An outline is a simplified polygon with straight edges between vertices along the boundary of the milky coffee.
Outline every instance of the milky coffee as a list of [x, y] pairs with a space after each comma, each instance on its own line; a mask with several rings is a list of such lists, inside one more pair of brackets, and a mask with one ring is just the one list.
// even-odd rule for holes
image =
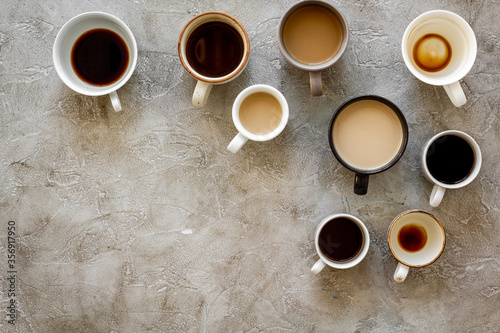
[[341, 24], [339, 20], [331, 11], [324, 7], [317, 5], [306, 5], [294, 11], [286, 20], [284, 24], [282, 35], [284, 47], [290, 56], [300, 63], [308, 65], [316, 65], [326, 62], [335, 56], [339, 51], [342, 45], [343, 39], [343, 32]]
[[366, 170], [376, 169], [389, 163], [398, 153], [403, 143], [403, 126], [397, 114], [390, 107], [383, 103], [375, 100], [361, 100], [348, 105], [336, 118], [332, 131], [332, 137], [334, 146], [337, 152], [344, 162], [357, 169]]
[[283, 115], [281, 104], [273, 95], [265, 92], [257, 92], [248, 96], [243, 100], [239, 109], [239, 117], [241, 123], [245, 129], [254, 134], [266, 134], [270, 133], [276, 129], [280, 123]]

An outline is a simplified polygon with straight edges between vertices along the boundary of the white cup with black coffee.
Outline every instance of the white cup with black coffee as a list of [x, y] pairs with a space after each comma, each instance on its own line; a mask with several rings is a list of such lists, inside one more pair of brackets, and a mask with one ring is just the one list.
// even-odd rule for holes
[[455, 189], [463, 187], [471, 183], [476, 177], [480, 170], [482, 162], [482, 155], [478, 144], [471, 136], [463, 132], [456, 130], [449, 130], [437, 134], [427, 141], [423, 148], [422, 155], [422, 170], [424, 174], [434, 185], [429, 202], [432, 207], [437, 207], [441, 203], [446, 189]]
[[133, 74], [137, 61], [137, 46], [134, 36], [126, 24], [116, 17], [110, 14], [101, 12], [88, 12], [76, 16], [67, 22], [58, 33], [53, 46], [53, 60], [56, 71], [64, 83], [73, 90], [84, 95], [93, 96], [109, 95], [115, 111], [122, 111], [122, 106], [116, 91], [124, 85]]
[[199, 109], [205, 105], [213, 85], [224, 84], [236, 78], [244, 69], [248, 61], [250, 49], [250, 44], [248, 35], [242, 24], [232, 16], [221, 12], [205, 12], [194, 17], [185, 25], [180, 34], [178, 42], [178, 53], [180, 61], [189, 74], [198, 80], [192, 98], [192, 104]]
[[367, 254], [370, 243], [370, 238], [368, 230], [362, 221], [354, 216], [347, 214], [333, 214], [323, 219], [316, 228], [315, 237], [315, 247], [320, 259], [315, 263], [311, 269], [312, 273], [317, 274], [327, 266], [339, 269], [345, 269], [353, 267], [361, 262]]

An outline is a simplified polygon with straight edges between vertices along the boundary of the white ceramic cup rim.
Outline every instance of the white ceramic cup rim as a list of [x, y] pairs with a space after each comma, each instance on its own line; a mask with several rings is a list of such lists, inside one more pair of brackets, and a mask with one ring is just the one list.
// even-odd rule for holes
[[[440, 257], [444, 250], [446, 242], [446, 235], [443, 226], [437, 217], [430, 213], [422, 210], [415, 209], [413, 210], [405, 211], [394, 218], [389, 228], [388, 235], [388, 242], [391, 252], [396, 259], [403, 264], [410, 267], [423, 267], [431, 264], [437, 260]], [[405, 252], [399, 245], [397, 240], [399, 229], [393, 231], [396, 224], [403, 218], [412, 214], [421, 214], [426, 215], [432, 219], [436, 224], [439, 228], [441, 233], [439, 236], [441, 236], [442, 242], [439, 249], [430, 259], [423, 263], [417, 264], [413, 263], [408, 260], [404, 260], [396, 253], [400, 252], [403, 253]], [[416, 253], [406, 255], [410, 256], [419, 255]], [[391, 242], [391, 237], [396, 237], [396, 239]], [[393, 249], [393, 245], [397, 247], [397, 249]]]
[[[223, 12], [212, 11], [199, 14], [186, 23], [180, 34], [178, 42], [178, 54], [183, 66], [191, 76], [198, 80], [214, 84], [223, 84], [237, 77], [243, 70], [245, 68], [248, 61], [250, 49], [250, 43], [248, 35], [242, 24], [235, 18]], [[219, 21], [230, 25], [237, 30], [243, 42], [244, 47], [243, 54], [241, 61], [236, 68], [230, 73], [224, 76], [218, 77], [211, 77], [205, 76], [197, 72], [191, 65], [187, 59], [186, 50], [187, 41], [191, 33], [199, 26], [207, 22], [216, 22]]]
[[[470, 70], [474, 64], [477, 52], [477, 44], [475, 35], [469, 24], [460, 16], [452, 12], [444, 10], [433, 10], [424, 13], [415, 18], [408, 26], [405, 31], [402, 40], [402, 54], [406, 65], [412, 74], [420, 80], [428, 84], [439, 86], [449, 85], [462, 79]], [[466, 61], [462, 66], [458, 68], [451, 74], [444, 77], [439, 77], [439, 72], [432, 73], [423, 71], [415, 65], [412, 59], [412, 55], [408, 53], [408, 41], [413, 31], [428, 19], [442, 19], [452, 23], [462, 32], [463, 36], [467, 41], [467, 50]], [[439, 34], [439, 30], [435, 32]]]
[[[333, 214], [324, 218], [319, 224], [316, 229], [315, 236], [315, 245], [316, 251], [318, 255], [324, 263], [333, 268], [341, 269], [345, 269], [353, 267], [360, 263], [365, 257], [369, 249], [370, 242], [370, 238], [368, 230], [365, 225], [361, 220], [354, 216], [349, 214]], [[362, 232], [363, 236], [363, 243], [360, 250], [357, 255], [349, 260], [343, 261], [334, 261], [325, 256], [322, 252], [319, 246], [319, 235], [323, 227], [330, 221], [339, 218], [346, 218], [350, 220], [355, 222], [360, 228]]]
[[[257, 84], [246, 88], [237, 96], [233, 104], [232, 113], [233, 122], [238, 131], [247, 138], [253, 141], [267, 141], [273, 139], [281, 133], [287, 124], [289, 116], [289, 108], [286, 100], [282, 93], [272, 86], [261, 84]], [[248, 131], [242, 124], [239, 118], [239, 112], [241, 104], [246, 97], [257, 92], [262, 92], [267, 93], [275, 97], [281, 105], [282, 111], [282, 117], [279, 124], [272, 132], [265, 134], [255, 134]]]
[[[448, 130], [439, 133], [435, 135], [427, 141], [423, 148], [422, 155], [422, 165], [425, 175], [435, 184], [447, 189], [455, 189], [463, 187], [471, 183], [475, 179], [479, 172], [481, 167], [482, 161], [482, 155], [479, 146], [475, 140], [469, 135], [461, 131], [455, 130]], [[459, 137], [467, 141], [473, 150], [474, 154], [474, 165], [472, 170], [469, 175], [465, 179], [458, 183], [453, 184], [449, 184], [443, 183], [433, 177], [429, 170], [427, 166], [426, 159], [427, 152], [431, 144], [437, 139], [446, 135], [454, 135]]]
[[[135, 69], [137, 62], [137, 45], [133, 34], [126, 24], [116, 17], [110, 14], [96, 11], [97, 12], [88, 12], [77, 15], [65, 23], [58, 33], [53, 46], [53, 60], [56, 71], [63, 82], [71, 89], [79, 93], [90, 96], [99, 96], [108, 94], [121, 88], [131, 77]], [[77, 79], [70, 78], [62, 63], [70, 63], [67, 67], [71, 67], [71, 57], [62, 59], [61, 52], [61, 45], [64, 39], [70, 31], [86, 20], [93, 18], [100, 18], [111, 22], [120, 27], [121, 31], [125, 34], [127, 38], [123, 38], [119, 31], [107, 27], [105, 28], [113, 31], [121, 36], [126, 44], [129, 52], [129, 64], [124, 74], [115, 82], [109, 85], [102, 86], [92, 85], [80, 79], [73, 73]], [[98, 25], [84, 31], [101, 28]], [[75, 39], [70, 45], [74, 45]], [[74, 84], [76, 80], [80, 84]], [[67, 53], [71, 55], [71, 50]]]

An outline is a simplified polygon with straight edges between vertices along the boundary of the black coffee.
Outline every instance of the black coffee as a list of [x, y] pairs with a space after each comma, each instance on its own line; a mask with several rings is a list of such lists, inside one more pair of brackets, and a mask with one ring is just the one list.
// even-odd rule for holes
[[234, 71], [242, 61], [244, 53], [244, 44], [241, 36], [236, 29], [228, 24], [217, 21], [205, 23], [194, 29], [187, 40], [186, 49], [186, 56], [189, 63], [199, 74], [212, 78], [225, 76]]
[[426, 156], [426, 161], [429, 172], [437, 180], [446, 184], [456, 184], [466, 179], [473, 169], [475, 161], [474, 151], [467, 141], [460, 137], [453, 135], [445, 135], [435, 140], [429, 147]]
[[363, 244], [363, 236], [360, 227], [353, 221], [347, 218], [336, 218], [326, 223], [321, 230], [319, 236], [319, 241], [318, 241], [320, 249], [326, 257], [334, 261], [344, 261], [354, 258], [359, 252]]
[[89, 84], [101, 86], [108, 85], [118, 81], [125, 72], [127, 68], [129, 60], [129, 52], [126, 44], [120, 36], [111, 30], [105, 29], [94, 29], [86, 32], [77, 39], [72, 49], [71, 58], [73, 68], [78, 77]]
[[427, 240], [427, 233], [425, 229], [421, 226], [414, 224], [410, 224], [403, 226], [400, 230], [398, 234], [398, 242], [401, 247], [408, 252], [415, 252], [419, 251], [425, 247]]

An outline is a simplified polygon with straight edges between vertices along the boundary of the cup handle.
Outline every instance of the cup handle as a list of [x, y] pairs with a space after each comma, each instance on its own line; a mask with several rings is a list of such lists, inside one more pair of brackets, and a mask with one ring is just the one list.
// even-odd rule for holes
[[192, 103], [195, 107], [199, 108], [203, 107], [206, 103], [211, 90], [213, 84], [199, 80], [196, 86], [193, 94]]
[[311, 92], [312, 96], [322, 96], [323, 94], [322, 80], [321, 71], [311, 71], [310, 73], [309, 71]]
[[364, 195], [368, 192], [367, 191], [369, 180], [369, 175], [355, 173], [354, 186], [354, 193], [358, 195]]
[[438, 207], [442, 200], [446, 189], [438, 185], [434, 185], [433, 189], [431, 193], [429, 202], [432, 207]]
[[118, 112], [122, 111], [122, 108], [120, 100], [116, 91], [114, 91], [110, 93], [109, 94], [114, 111]]
[[457, 81], [448, 85], [444, 85], [443, 87], [448, 95], [453, 104], [457, 107], [463, 106], [466, 102], [466, 97], [462, 88], [459, 82]]
[[317, 274], [323, 270], [323, 267], [324, 269], [326, 265], [325, 262], [321, 259], [320, 259], [312, 266], [311, 271], [312, 273]]
[[400, 283], [404, 282], [407, 276], [409, 271], [409, 267], [405, 265], [400, 262], [399, 261], [395, 271], [393, 279], [397, 282]]
[[227, 149], [233, 153], [234, 153], [238, 152], [241, 148], [248, 140], [248, 138], [243, 135], [244, 134], [238, 133], [233, 139], [228, 146]]

